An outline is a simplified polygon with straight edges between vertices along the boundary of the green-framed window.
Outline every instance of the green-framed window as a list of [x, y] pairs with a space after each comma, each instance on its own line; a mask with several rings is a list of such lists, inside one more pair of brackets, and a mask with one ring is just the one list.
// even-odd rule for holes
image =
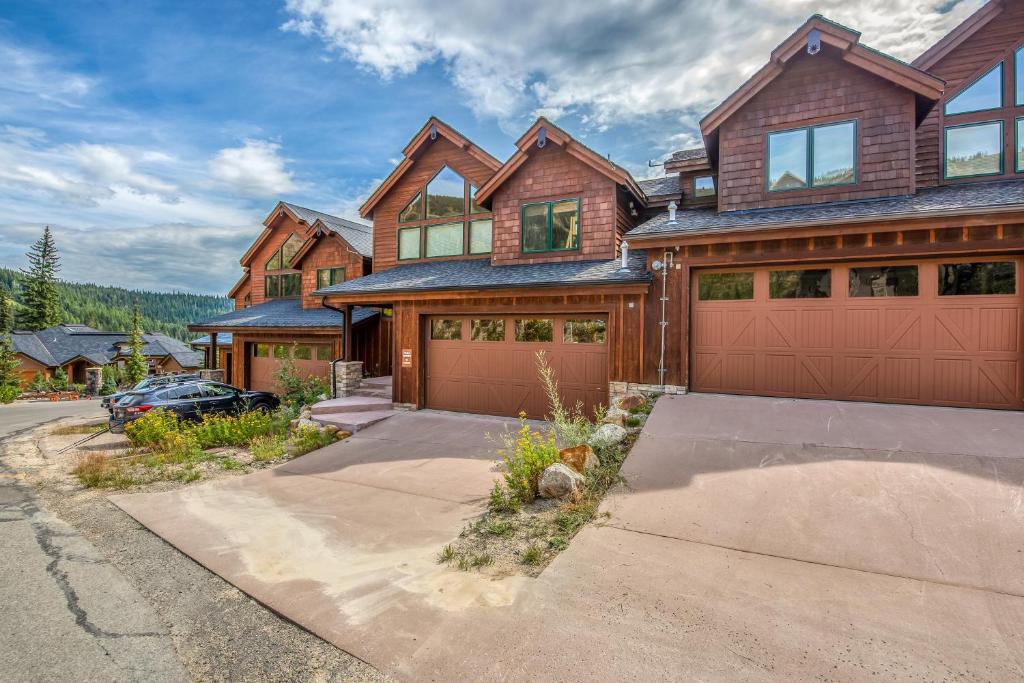
[[398, 259], [403, 260], [416, 259], [420, 258], [421, 252], [421, 227], [413, 227], [411, 228], [403, 228], [398, 230]]
[[580, 200], [576, 198], [528, 204], [523, 205], [521, 211], [521, 250], [526, 253], [575, 250], [579, 248], [580, 208]]
[[469, 236], [469, 253], [474, 255], [492, 253], [493, 223], [491, 219], [476, 219], [470, 221]]
[[281, 246], [270, 256], [265, 265], [265, 270], [278, 270], [290, 268], [292, 260], [302, 246], [303, 242], [302, 238], [296, 234], [292, 233], [286, 239]]
[[1015, 93], [1014, 100], [1016, 106], [1024, 106], [1024, 45], [1015, 49], [1014, 60], [1014, 65]]
[[463, 255], [464, 249], [464, 222], [452, 222], [448, 223], [434, 224], [426, 226], [425, 252], [427, 258]]
[[857, 120], [851, 120], [795, 129], [771, 132], [767, 136], [767, 168], [766, 182], [768, 191], [773, 192], [854, 184], [857, 180]]
[[265, 284], [264, 297], [269, 299], [286, 298], [298, 298], [301, 294], [301, 273], [286, 273], [270, 275], [266, 275], [264, 280]]
[[398, 219], [399, 224], [421, 220], [423, 216], [422, 209], [422, 192], [418, 192], [400, 213]]
[[443, 218], [466, 215], [466, 182], [464, 178], [448, 166], [444, 166], [426, 185], [426, 219]]
[[1015, 121], [1015, 171], [1019, 173], [1024, 173], [1024, 117], [1018, 117]]
[[317, 270], [317, 288], [320, 289], [333, 285], [343, 283], [345, 279], [346, 272], [344, 267], [336, 267], [332, 268], [323, 268]]
[[997, 175], [1001, 175], [1004, 169], [1003, 150], [1004, 132], [1002, 119], [977, 123], [946, 126], [944, 132], [944, 178], [949, 179]]
[[1000, 108], [1003, 106], [1003, 63], [999, 62], [964, 88], [958, 94], [947, 101], [944, 108], [944, 114], [948, 116]]

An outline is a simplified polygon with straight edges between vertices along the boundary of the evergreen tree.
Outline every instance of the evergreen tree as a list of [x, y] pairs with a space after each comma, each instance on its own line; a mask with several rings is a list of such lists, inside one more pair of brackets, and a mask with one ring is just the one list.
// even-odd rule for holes
[[0, 334], [0, 402], [5, 404], [13, 402], [20, 393], [20, 378], [18, 372], [20, 361], [15, 352], [9, 334]]
[[61, 307], [56, 276], [60, 268], [59, 258], [51, 231], [47, 225], [39, 240], [31, 247], [27, 255], [30, 268], [21, 272], [25, 275], [22, 300], [25, 307], [19, 325], [30, 330], [41, 330], [61, 323]]
[[6, 287], [0, 285], [0, 334], [5, 334], [9, 332], [13, 329], [13, 303]]
[[125, 364], [126, 379], [129, 384], [133, 385], [145, 378], [148, 374], [148, 366], [145, 358], [142, 353], [144, 343], [142, 335], [139, 306], [136, 304], [133, 309], [131, 327], [127, 341], [130, 352]]

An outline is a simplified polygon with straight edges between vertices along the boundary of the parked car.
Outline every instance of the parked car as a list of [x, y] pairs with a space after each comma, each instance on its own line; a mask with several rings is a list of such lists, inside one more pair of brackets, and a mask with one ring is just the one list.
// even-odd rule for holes
[[279, 399], [269, 392], [245, 391], [225, 384], [207, 381], [193, 382], [158, 387], [129, 392], [115, 404], [108, 422], [112, 433], [123, 433], [125, 424], [139, 418], [150, 410], [159, 408], [173, 412], [185, 420], [197, 420], [206, 414], [237, 414], [248, 411], [259, 410], [269, 411], [278, 407]]
[[101, 403], [102, 407], [112, 413], [114, 404], [128, 393], [141, 391], [146, 389], [183, 383], [199, 381], [201, 379], [199, 375], [195, 373], [188, 374], [166, 375], [156, 375], [145, 378], [128, 390], [111, 394], [102, 398]]

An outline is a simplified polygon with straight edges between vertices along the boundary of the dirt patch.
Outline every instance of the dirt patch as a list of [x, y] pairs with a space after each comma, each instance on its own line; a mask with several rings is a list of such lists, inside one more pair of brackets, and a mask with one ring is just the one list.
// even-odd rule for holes
[[[8, 466], [24, 474], [26, 482], [34, 487], [46, 508], [76, 528], [130, 581], [151, 604], [171, 634], [176, 649], [194, 679], [206, 681], [246, 680], [289, 681], [388, 681], [379, 671], [276, 615], [155, 536], [107, 500], [110, 491], [84, 487], [71, 471], [84, 455], [100, 453], [116, 457], [128, 447], [122, 436], [106, 434], [58, 455], [60, 449], [83, 438], [83, 426], [97, 421], [69, 420], [17, 436], [3, 443], [0, 455]], [[239, 462], [239, 468], [225, 469], [214, 461], [196, 464], [201, 477], [188, 483], [171, 478], [131, 483], [126, 492], [170, 490], [192, 485], [197, 481], [234, 477], [274, 464], [248, 460], [239, 448], [223, 455]]]

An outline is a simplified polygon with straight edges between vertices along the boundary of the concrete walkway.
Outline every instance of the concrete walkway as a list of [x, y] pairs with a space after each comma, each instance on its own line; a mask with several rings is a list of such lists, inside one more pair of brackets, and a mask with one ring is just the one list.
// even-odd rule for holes
[[7, 681], [185, 681], [189, 678], [177, 655], [168, 631], [159, 623], [150, 605], [103, 556], [71, 527], [43, 509], [37, 497], [21, 482], [23, 474], [4, 465], [3, 458], [12, 436], [33, 426], [62, 417], [105, 416], [97, 401], [61, 403], [21, 403], [0, 408], [0, 506], [0, 652], [0, 679]]
[[984, 679], [1013, 681], [1024, 676], [1024, 598], [1020, 597], [1022, 471], [1013, 444], [1024, 442], [1019, 414], [714, 396], [663, 397], [623, 470], [630, 486], [605, 501], [606, 523], [584, 529], [538, 579], [494, 579], [438, 568], [433, 556], [479, 509], [496, 471], [481, 432], [497, 430], [501, 421], [426, 413], [400, 415], [340, 444], [266, 473], [170, 493], [118, 497], [117, 504], [185, 552], [270, 606], [381, 669], [410, 680], [516, 680], [537, 675], [552, 680]]

